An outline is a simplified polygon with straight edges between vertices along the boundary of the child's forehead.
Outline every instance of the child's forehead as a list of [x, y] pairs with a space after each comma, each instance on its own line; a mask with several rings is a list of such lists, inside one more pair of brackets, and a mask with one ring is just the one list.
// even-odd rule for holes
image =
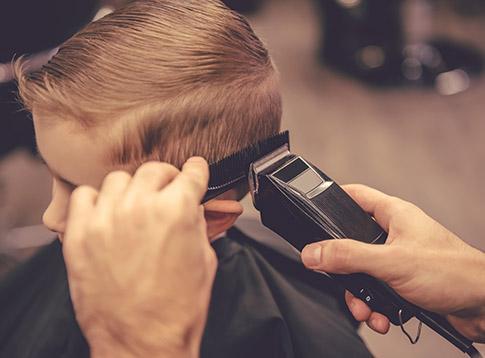
[[47, 121], [44, 122], [42, 117], [38, 115], [34, 115], [34, 123], [38, 150], [53, 174], [75, 185], [90, 185], [98, 188], [104, 177], [111, 169], [105, 160], [107, 151], [109, 150], [109, 143], [100, 136], [93, 135], [91, 131], [83, 130], [73, 130], [73, 123], [56, 121], [55, 123]]

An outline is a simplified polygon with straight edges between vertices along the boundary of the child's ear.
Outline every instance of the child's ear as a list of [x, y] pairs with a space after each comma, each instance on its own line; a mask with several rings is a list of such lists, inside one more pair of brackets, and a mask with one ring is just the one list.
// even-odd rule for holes
[[221, 200], [215, 199], [204, 204], [205, 214], [207, 225], [208, 236], [210, 240], [214, 239], [218, 235], [228, 230], [242, 213], [243, 209], [242, 205], [237, 201], [233, 200]]

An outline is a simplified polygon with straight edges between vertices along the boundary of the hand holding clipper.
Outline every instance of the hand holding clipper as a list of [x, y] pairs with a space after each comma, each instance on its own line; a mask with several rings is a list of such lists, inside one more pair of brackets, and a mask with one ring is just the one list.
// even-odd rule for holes
[[[203, 203], [234, 187], [248, 183], [255, 208], [260, 212], [262, 223], [300, 251], [310, 244], [325, 240], [326, 242], [318, 244], [323, 253], [317, 263], [309, 266], [334, 280], [369, 306], [371, 310], [382, 314], [374, 316], [385, 320], [382, 331], [387, 331], [388, 320], [401, 327], [412, 343], [418, 342], [404, 330], [404, 324], [414, 316], [458, 348], [473, 357], [480, 356], [472, 341], [459, 332], [442, 315], [426, 310], [427, 306], [442, 314], [447, 311], [430, 305], [428, 301], [420, 301], [408, 293], [409, 286], [398, 279], [390, 280], [385, 275], [390, 272], [387, 268], [375, 270], [383, 263], [362, 264], [362, 257], [354, 262], [344, 254], [343, 266], [332, 267], [338, 273], [330, 273], [323, 257], [326, 248], [341, 247], [350, 241], [344, 239], [353, 238], [352, 245], [367, 249], [362, 252], [380, 252], [389, 258], [400, 249], [407, 253], [408, 260], [399, 264], [415, 271], [416, 258], [420, 251], [414, 252], [412, 246], [404, 247], [397, 242], [403, 228], [398, 229], [390, 220], [385, 221], [372, 205], [362, 208], [336, 183], [319, 169], [301, 157], [290, 152], [288, 131], [260, 142], [211, 165], [211, 180]], [[477, 285], [476, 281], [460, 286], [465, 290]], [[442, 285], [454, 284], [453, 277], [448, 277]], [[453, 309], [465, 309], [459, 304], [454, 304]], [[430, 282], [420, 285], [425, 290]], [[433, 258], [433, 249], [427, 252]], [[375, 221], [368, 212], [377, 216]], [[389, 282], [397, 291], [389, 287]], [[420, 223], [414, 223], [417, 229]]]
[[[359, 272], [364, 272], [387, 283], [401, 296], [416, 305], [446, 316], [456, 329], [475, 342], [485, 342], [485, 332], [483, 328], [485, 321], [485, 254], [468, 245], [412, 204], [361, 185], [349, 185], [342, 188], [389, 233], [386, 246], [372, 246], [353, 240], [326, 241], [309, 245], [302, 252], [303, 262], [308, 268], [341, 274]], [[370, 310], [368, 306], [351, 295], [347, 295], [346, 300], [355, 318], [360, 321], [366, 321], [371, 328], [381, 333], [385, 333], [389, 324], [386, 318]], [[473, 272], [483, 273], [477, 276]]]

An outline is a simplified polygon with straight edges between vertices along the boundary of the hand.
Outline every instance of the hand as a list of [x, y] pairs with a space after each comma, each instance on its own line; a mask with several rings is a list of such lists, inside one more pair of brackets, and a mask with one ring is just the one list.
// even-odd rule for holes
[[72, 195], [66, 231], [63, 242], [63, 251], [68, 273], [69, 285], [77, 320], [90, 346], [92, 357], [198, 357], [217, 263], [216, 256], [208, 241], [201, 200], [207, 189], [209, 173], [207, 163], [202, 158], [191, 158], [184, 166], [181, 173], [174, 167], [167, 164], [152, 162], [142, 165], [132, 177], [126, 172], [113, 172], [105, 178], [99, 193], [90, 187], [79, 187]]
[[[344, 187], [348, 194], [366, 211], [375, 218], [380, 225], [388, 234], [386, 245], [372, 245], [348, 239], [326, 241], [309, 245], [302, 251], [302, 260], [308, 268], [328, 272], [345, 274], [361, 272], [366, 273], [385, 282], [404, 298], [425, 309], [446, 315], [451, 324], [464, 335], [475, 341], [485, 341], [485, 254], [468, 245], [412, 204], [361, 185], [350, 185]], [[346, 291], [346, 302], [355, 318], [360, 321], [366, 321], [369, 327], [380, 333], [387, 333], [390, 321], [380, 313], [372, 312], [365, 303]]]

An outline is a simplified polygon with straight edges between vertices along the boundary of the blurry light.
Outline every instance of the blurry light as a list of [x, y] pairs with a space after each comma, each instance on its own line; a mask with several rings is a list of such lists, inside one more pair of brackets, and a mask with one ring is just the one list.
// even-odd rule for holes
[[[38, 70], [50, 60], [57, 52], [59, 48], [56, 48], [43, 51], [35, 54], [25, 58], [24, 66], [23, 69], [28, 73]], [[8, 82], [14, 79], [14, 67], [12, 61], [7, 63], [0, 63], [0, 83]]]
[[443, 95], [453, 95], [465, 91], [469, 87], [470, 83], [470, 79], [468, 75], [464, 70], [460, 69], [454, 70], [442, 73], [437, 76], [436, 79], [435, 85], [438, 92]]
[[104, 6], [106, 7], [101, 7], [93, 19], [93, 21], [96, 21], [109, 14], [113, 12], [114, 10], [114, 8], [109, 6]]
[[29, 72], [38, 70], [39, 69], [49, 61], [58, 52], [59, 48], [56, 48], [44, 51], [43, 51], [34, 55], [30, 56], [26, 64], [26, 68]]
[[362, 1], [363, 0], [338, 0], [338, 3], [344, 7], [349, 8], [356, 7], [360, 5]]
[[0, 83], [3, 83], [11, 81], [14, 77], [11, 63], [6, 63], [4, 64], [0, 64]]
[[6, 82], [7, 75], [5, 67], [7, 66], [3, 64], [0, 64], [0, 83], [5, 82]]
[[421, 62], [419, 61], [415, 58], [407, 58], [403, 61], [402, 66], [402, 72], [403, 74], [408, 80], [415, 81], [419, 80], [421, 77], [423, 72]]
[[440, 54], [434, 47], [426, 45], [425, 45], [421, 47], [419, 57], [420, 55], [420, 60], [425, 64], [430, 67], [437, 67], [442, 64], [442, 59]]
[[403, 53], [405, 57], [409, 57], [414, 58], [421, 62], [423, 64], [429, 67], [437, 67], [442, 64], [442, 59], [440, 53], [433, 47], [429, 45], [422, 43], [417, 44], [409, 45], [404, 47]]
[[366, 46], [359, 51], [357, 55], [360, 62], [365, 67], [369, 69], [374, 69], [380, 67], [384, 64], [386, 55], [384, 51], [381, 47], [377, 46]]

